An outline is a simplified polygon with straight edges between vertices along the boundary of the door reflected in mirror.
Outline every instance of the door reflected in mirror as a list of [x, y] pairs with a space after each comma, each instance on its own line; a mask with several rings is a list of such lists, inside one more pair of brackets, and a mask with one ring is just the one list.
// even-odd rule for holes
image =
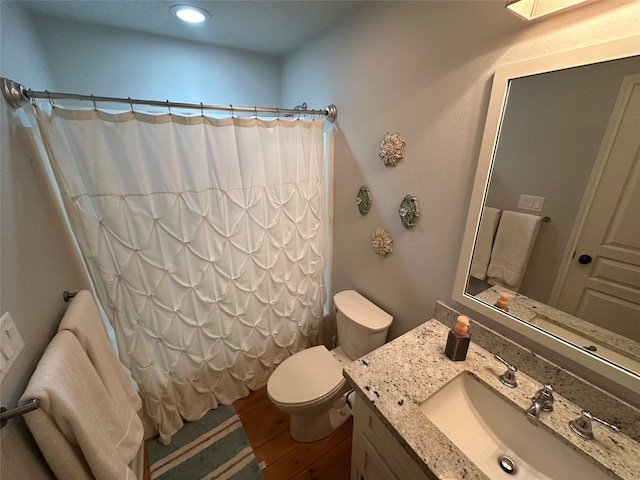
[[[490, 316], [506, 324], [517, 318], [529, 326], [553, 335], [640, 376], [640, 129], [640, 42], [637, 38], [626, 45], [635, 43], [633, 55], [612, 55], [611, 60], [563, 66], [560, 60], [549, 61], [553, 67], [546, 71], [537, 64], [532, 75], [497, 72], [495, 82], [505, 82], [504, 86], [494, 84], [487, 123], [453, 299], [472, 307], [480, 302], [497, 313]], [[508, 314], [493, 306], [502, 291], [514, 293]], [[490, 117], [497, 116], [492, 136]]]

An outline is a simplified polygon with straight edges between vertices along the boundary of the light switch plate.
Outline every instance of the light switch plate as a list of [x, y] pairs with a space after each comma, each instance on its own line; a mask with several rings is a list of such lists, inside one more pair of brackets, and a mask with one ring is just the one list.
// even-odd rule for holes
[[537, 212], [542, 212], [543, 207], [545, 199], [545, 197], [534, 196], [530, 195], [526, 195], [522, 194], [524, 195], [520, 195], [518, 206], [519, 209]]
[[24, 347], [24, 342], [9, 312], [5, 312], [0, 319], [0, 383], [14, 364], [16, 358]]

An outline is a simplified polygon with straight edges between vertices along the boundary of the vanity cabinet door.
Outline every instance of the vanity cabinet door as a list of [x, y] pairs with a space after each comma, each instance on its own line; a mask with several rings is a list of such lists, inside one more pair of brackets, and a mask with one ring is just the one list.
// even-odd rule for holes
[[428, 478], [384, 425], [376, 416], [366, 400], [355, 394], [354, 411], [354, 426], [352, 442], [351, 480], [419, 480]]

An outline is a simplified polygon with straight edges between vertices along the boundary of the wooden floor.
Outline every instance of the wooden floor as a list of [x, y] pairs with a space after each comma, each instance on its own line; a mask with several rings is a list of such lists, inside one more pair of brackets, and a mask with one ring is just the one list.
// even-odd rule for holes
[[328, 437], [313, 443], [300, 443], [293, 440], [289, 432], [289, 416], [274, 407], [268, 398], [265, 387], [234, 403], [235, 408], [242, 422], [244, 429], [257, 458], [258, 463], [265, 461], [266, 467], [262, 472], [265, 480], [285, 480], [289, 479], [300, 480], [349, 480], [353, 420], [351, 419]]

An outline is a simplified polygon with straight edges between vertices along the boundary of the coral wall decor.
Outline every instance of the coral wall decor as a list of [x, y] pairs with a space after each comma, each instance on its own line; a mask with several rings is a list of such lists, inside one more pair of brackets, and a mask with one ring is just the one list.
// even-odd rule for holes
[[356, 202], [358, 208], [361, 215], [366, 215], [369, 211], [372, 202], [369, 188], [365, 185], [360, 187], [357, 195]]
[[375, 252], [380, 255], [385, 256], [393, 251], [393, 241], [391, 237], [389, 232], [384, 228], [378, 227], [372, 236], [372, 246]]
[[412, 193], [408, 193], [403, 199], [400, 206], [399, 213], [401, 221], [405, 228], [412, 228], [415, 224], [420, 214], [418, 202], [416, 196]]
[[398, 132], [393, 133], [387, 133], [381, 142], [379, 156], [386, 166], [390, 166], [395, 167], [400, 160], [404, 158], [404, 153], [405, 143]]

